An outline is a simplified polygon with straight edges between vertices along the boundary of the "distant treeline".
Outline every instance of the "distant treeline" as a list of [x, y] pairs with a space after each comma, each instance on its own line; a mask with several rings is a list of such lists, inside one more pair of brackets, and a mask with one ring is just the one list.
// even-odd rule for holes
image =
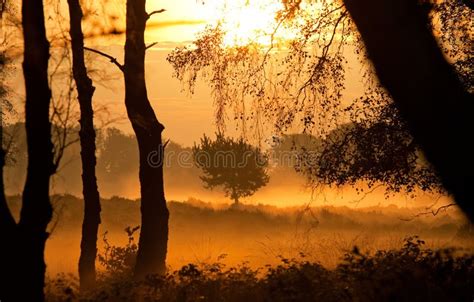
[[[136, 190], [137, 194], [131, 194], [138, 196], [138, 151], [137, 142], [133, 135], [127, 134], [117, 128], [108, 128], [104, 129], [97, 129], [97, 165], [96, 169], [101, 193], [105, 196], [129, 196], [131, 191]], [[23, 122], [6, 126], [4, 130], [12, 137], [8, 152], [7, 166], [5, 170], [5, 178], [7, 194], [18, 194], [22, 189], [26, 175], [27, 159], [25, 130]], [[81, 197], [82, 191], [80, 149], [78, 141], [78, 129], [68, 129], [68, 142], [71, 143], [65, 150], [58, 173], [54, 177], [52, 189], [54, 193], [67, 193]], [[167, 182], [173, 186], [200, 186], [199, 172], [192, 163], [192, 158], [188, 159], [189, 164], [184, 167], [177, 166], [177, 158], [173, 156], [168, 158], [165, 167], [165, 175]], [[182, 151], [192, 152], [190, 148], [186, 148], [170, 141], [165, 149], [167, 153], [171, 152], [178, 153]]]
[[[118, 196], [139, 196], [138, 168], [138, 149], [136, 140], [133, 135], [125, 133], [119, 129], [111, 127], [112, 128], [97, 129], [97, 165], [96, 169], [101, 195], [105, 197]], [[165, 149], [164, 169], [166, 186], [167, 190], [180, 190], [205, 192], [200, 178], [201, 172], [194, 164], [191, 147], [185, 147], [170, 140]], [[25, 130], [23, 122], [5, 126], [4, 130], [12, 140], [8, 143], [8, 150], [7, 165], [5, 171], [6, 190], [8, 195], [16, 195], [22, 191], [26, 175], [27, 159]], [[65, 193], [77, 196], [82, 196], [80, 149], [78, 141], [78, 129], [67, 129], [68, 136], [67, 141], [68, 146], [65, 150], [58, 173], [53, 177], [52, 193]], [[276, 158], [281, 151], [291, 151], [295, 144], [307, 144], [312, 138], [296, 136], [288, 136], [286, 140], [280, 140], [275, 146], [273, 154], [271, 178], [281, 176], [289, 170], [293, 170], [291, 154]], [[52, 133], [64, 133], [63, 129]]]

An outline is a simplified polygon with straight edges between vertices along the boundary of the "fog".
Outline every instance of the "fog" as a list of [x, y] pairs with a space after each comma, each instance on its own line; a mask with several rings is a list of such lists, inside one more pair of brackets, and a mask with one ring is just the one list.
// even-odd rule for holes
[[[364, 251], [371, 252], [382, 249], [392, 249], [401, 247], [406, 236], [419, 234], [429, 248], [457, 247], [467, 251], [472, 251], [474, 241], [466, 221], [462, 214], [453, 209], [434, 216], [430, 215], [414, 216], [424, 211], [423, 207], [407, 209], [391, 205], [376, 207], [362, 207], [355, 209], [334, 206], [312, 207], [298, 206], [283, 208], [265, 205], [246, 205], [236, 208], [226, 204], [209, 203], [201, 200], [191, 199], [184, 202], [169, 202], [170, 218], [169, 252], [167, 262], [171, 271], [189, 263], [206, 263], [221, 262], [230, 266], [246, 262], [253, 267], [263, 267], [268, 264], [280, 263], [282, 257], [316, 261], [329, 268], [335, 267], [341, 260], [344, 254], [357, 245]], [[54, 217], [49, 229], [51, 236], [47, 243], [46, 252], [47, 272], [52, 277], [59, 273], [67, 273], [76, 274], [81, 231], [83, 203], [80, 199], [66, 195], [54, 195], [52, 199], [55, 209]], [[129, 226], [133, 227], [140, 225], [139, 205], [137, 201], [120, 198], [102, 200], [102, 222], [99, 232], [99, 254], [104, 252], [104, 234], [110, 245], [124, 246], [128, 239], [124, 229]], [[14, 213], [18, 214], [20, 200], [16, 197], [9, 200]], [[138, 237], [135, 233], [135, 243]]]

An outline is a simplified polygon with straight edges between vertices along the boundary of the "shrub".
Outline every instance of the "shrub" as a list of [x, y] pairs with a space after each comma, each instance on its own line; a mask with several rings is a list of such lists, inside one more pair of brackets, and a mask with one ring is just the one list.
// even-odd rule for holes
[[98, 259], [105, 269], [100, 275], [97, 289], [88, 293], [79, 293], [76, 278], [63, 275], [47, 282], [47, 301], [176, 301], [182, 302], [207, 301], [213, 302], [262, 301], [445, 301], [472, 301], [474, 284], [473, 255], [459, 255], [459, 251], [453, 249], [433, 250], [424, 247], [424, 241], [415, 236], [406, 238], [402, 248], [394, 250], [381, 250], [372, 255], [362, 252], [356, 247], [345, 255], [344, 259], [335, 269], [329, 270], [319, 264], [306, 261], [304, 255], [297, 259], [281, 258], [281, 263], [276, 266], [268, 266], [264, 269], [253, 269], [244, 263], [236, 267], [227, 267], [219, 261], [226, 255], [218, 258], [218, 262], [209, 264], [189, 264], [174, 272], [169, 272], [164, 276], [153, 275], [140, 282], [134, 281], [131, 275], [136, 248], [133, 237], [138, 228], [127, 228], [128, 243], [123, 247], [112, 246], [107, 242], [104, 252]]

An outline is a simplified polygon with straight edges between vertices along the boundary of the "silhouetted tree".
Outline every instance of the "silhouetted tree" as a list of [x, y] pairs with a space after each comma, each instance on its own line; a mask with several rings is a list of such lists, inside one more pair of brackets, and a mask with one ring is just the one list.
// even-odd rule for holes
[[[452, 193], [460, 207], [473, 222], [474, 218], [474, 208], [471, 201], [472, 197], [471, 186], [473, 180], [471, 167], [473, 148], [467, 138], [472, 136], [472, 117], [474, 98], [463, 85], [452, 66], [448, 63], [430, 28], [427, 26], [429, 7], [420, 5], [417, 1], [404, 0], [398, 1], [345, 0], [344, 2], [358, 28], [380, 81], [394, 99], [417, 142], [423, 149], [428, 159], [435, 167], [448, 191]], [[472, 23], [472, 10], [466, 7], [468, 16], [464, 22]], [[470, 35], [466, 31], [463, 35]], [[472, 47], [470, 51], [472, 60]], [[462, 2], [456, 4], [462, 6]]]
[[259, 149], [245, 142], [242, 138], [236, 139], [226, 137], [222, 134], [217, 134], [214, 141], [205, 135], [201, 140], [199, 145], [195, 145], [193, 149], [194, 159], [196, 164], [202, 171], [205, 174], [199, 178], [205, 183], [205, 188], [212, 189], [216, 187], [223, 187], [226, 196], [230, 197], [234, 201], [234, 205], [238, 205], [241, 197], [251, 196], [259, 189], [267, 184], [269, 180], [267, 173], [268, 159]]
[[[409, 132], [406, 124], [393, 103], [389, 104], [382, 102], [377, 106], [375, 101], [369, 98], [387, 98], [385, 91], [379, 91], [346, 109], [350, 111], [350, 123], [344, 124], [332, 131], [315, 147], [307, 149], [303, 148], [297, 151], [296, 169], [306, 176], [312, 188], [316, 188], [322, 185], [333, 186], [351, 185], [355, 186], [363, 180], [371, 190], [384, 184], [386, 196], [394, 192], [402, 192], [412, 195], [416, 195], [416, 190], [420, 189], [425, 192], [444, 193], [443, 188], [438, 176], [432, 167], [426, 162], [420, 149]], [[364, 117], [359, 116], [362, 111]]]
[[125, 103], [128, 117], [131, 123], [137, 139], [139, 152], [139, 175], [141, 190], [141, 213], [142, 219], [136, 265], [134, 274], [138, 280], [150, 274], [164, 273], [166, 269], [165, 261], [167, 252], [169, 212], [167, 208], [164, 192], [163, 173], [163, 160], [164, 146], [162, 140], [162, 134], [164, 127], [158, 120], [148, 99], [145, 78], [145, 51], [154, 45], [145, 46], [144, 35], [147, 22], [152, 15], [163, 13], [163, 9], [147, 13], [145, 9], [146, 0], [126, 0], [126, 36], [124, 65], [120, 64], [115, 58], [102, 52], [88, 48], [87, 49], [108, 58], [124, 73], [125, 85]]
[[[4, 227], [3, 222], [4, 224], [7, 220], [8, 214], [9, 213], [8, 208], [6, 201], [4, 188], [3, 173], [3, 169], [5, 165], [5, 152], [3, 148], [3, 111], [2, 109], [0, 113], [2, 116], [1, 115], [0, 128], [0, 174], [1, 172], [0, 179], [0, 213], [1, 217], [0, 219], [1, 223], [0, 228], [4, 231]], [[1, 65], [4, 62], [0, 62]]]
[[68, 0], [70, 21], [70, 31], [73, 62], [73, 74], [77, 89], [81, 115], [80, 122], [81, 127], [79, 132], [81, 148], [82, 172], [83, 193], [84, 201], [84, 217], [82, 227], [81, 250], [78, 267], [79, 271], [80, 287], [84, 290], [91, 288], [95, 284], [96, 276], [95, 263], [97, 252], [97, 236], [99, 225], [101, 221], [100, 214], [101, 211], [100, 200], [95, 169], [96, 165], [96, 133], [94, 128], [92, 99], [95, 88], [87, 73], [84, 56], [84, 37], [81, 24], [83, 16], [82, 9], [79, 0]]
[[[50, 121], [51, 92], [49, 86], [48, 64], [49, 60], [49, 43], [46, 37], [44, 14], [42, 1], [30, 1], [24, 0], [22, 4], [21, 22], [24, 40], [24, 51], [23, 72], [25, 80], [26, 99], [25, 104], [25, 129], [28, 159], [27, 158], [26, 178], [22, 198], [22, 205], [18, 224], [13, 218], [8, 208], [3, 207], [1, 215], [7, 217], [1, 231], [4, 239], [9, 249], [2, 249], [1, 277], [3, 286], [0, 299], [10, 301], [40, 301], [44, 299], [43, 292], [45, 272], [44, 253], [45, 244], [48, 237], [47, 227], [52, 217], [52, 208], [49, 198], [50, 177], [57, 169], [63, 150], [64, 145], [58, 145], [56, 157], [54, 156], [51, 135], [53, 131]], [[21, 25], [10, 21], [14, 27]]]
[[[142, 278], [149, 274], [164, 273], [166, 268], [165, 264], [168, 239], [168, 226], [169, 214], [164, 193], [163, 172], [163, 151], [162, 132], [165, 128], [158, 120], [148, 99], [145, 78], [145, 67], [144, 69], [146, 47], [144, 41], [144, 36], [146, 24], [151, 15], [160, 11], [153, 12], [148, 14], [145, 9], [146, 0], [127, 0], [126, 33], [124, 70], [125, 84], [125, 103], [129, 119], [137, 138], [139, 153], [139, 174], [141, 189], [141, 227], [135, 272], [136, 278]], [[150, 157], [156, 153], [155, 165], [150, 164]]]
[[25, 81], [26, 98], [25, 107], [25, 124], [28, 147], [28, 162], [27, 175], [22, 198], [22, 206], [18, 225], [15, 226], [13, 245], [12, 263], [7, 271], [11, 277], [9, 296], [6, 300], [35, 301], [44, 301], [43, 291], [46, 266], [44, 260], [44, 249], [48, 235], [46, 228], [52, 217], [52, 208], [49, 198], [49, 186], [50, 176], [54, 173], [55, 167], [53, 163], [53, 148], [51, 140], [51, 127], [49, 116], [51, 93], [48, 82], [49, 41], [47, 40], [44, 19], [43, 2], [39, 0], [23, 0], [22, 5], [22, 19], [24, 42], [24, 53], [23, 70]]
[[[0, 236], [4, 243], [10, 244], [12, 243], [12, 239], [15, 235], [15, 221], [11, 213], [6, 200], [3, 174], [4, 170], [6, 155], [4, 147], [4, 140], [3, 136], [4, 128], [4, 119], [10, 105], [6, 97], [6, 89], [4, 81], [6, 71], [7, 57], [3, 48], [0, 52]], [[2, 247], [0, 250], [0, 299], [4, 299], [8, 297], [7, 292], [10, 288], [9, 278], [11, 278], [10, 271], [11, 267], [9, 266], [12, 259], [10, 259], [12, 247]], [[6, 9], [7, 1], [0, 1], [0, 27], [3, 26], [3, 15]]]
[[[5, 98], [6, 96], [6, 89], [4, 86], [5, 70], [5, 66], [7, 62], [5, 51], [3, 49], [0, 52], [0, 230], [5, 230], [5, 224], [9, 219], [9, 211], [6, 202], [5, 194], [4, 190], [3, 169], [5, 165], [5, 159], [6, 155], [3, 144], [4, 144], [3, 135], [4, 114], [8, 113], [7, 112], [8, 102]], [[3, 20], [3, 14], [5, 9], [6, 1], [0, 1], [0, 27], [2, 26]]]
[[[0, 219], [0, 235], [4, 243], [12, 244], [12, 240], [11, 240], [14, 235], [15, 221], [9, 209], [6, 198], [5, 193], [3, 174], [3, 169], [5, 165], [5, 151], [3, 148], [3, 126], [0, 126], [0, 144], [2, 144], [0, 148]], [[0, 249], [0, 267], [2, 270], [0, 278], [0, 299], [6, 298], [10, 283], [6, 281], [13, 276], [9, 274], [11, 268], [9, 262], [12, 261], [10, 251], [4, 247]], [[0, 64], [4, 64], [1, 61]], [[3, 120], [0, 122], [3, 124]]]

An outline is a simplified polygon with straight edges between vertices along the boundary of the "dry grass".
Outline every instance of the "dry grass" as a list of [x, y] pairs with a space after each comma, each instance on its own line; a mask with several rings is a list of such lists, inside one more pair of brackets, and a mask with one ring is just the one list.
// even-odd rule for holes
[[[357, 246], [364, 252], [372, 254], [379, 250], [397, 249], [401, 247], [406, 236], [418, 235], [426, 241], [425, 246], [432, 249], [452, 247], [463, 248], [467, 253], [474, 250], [474, 236], [460, 233], [461, 227], [467, 224], [460, 214], [453, 208], [434, 217], [430, 216], [422, 217], [409, 221], [401, 220], [414, 215], [423, 209], [400, 209], [395, 206], [363, 208], [356, 210], [344, 207], [305, 208], [306, 207], [280, 208], [262, 205], [256, 206], [243, 206], [237, 209], [222, 205], [213, 205], [194, 199], [187, 202], [170, 202], [169, 207], [171, 212], [168, 263], [170, 270], [175, 270], [189, 263], [211, 263], [219, 260], [226, 265], [235, 266], [245, 262], [252, 268], [262, 267], [268, 264], [277, 265], [282, 257], [290, 259], [299, 257], [303, 253], [307, 260], [319, 263], [329, 269], [335, 268], [340, 262], [346, 252]], [[82, 210], [82, 201], [72, 196], [55, 196], [56, 211], [51, 238], [47, 241], [46, 256], [48, 274], [52, 277], [59, 273], [76, 273], [79, 250]], [[118, 198], [103, 200], [102, 222], [99, 233], [108, 232], [108, 241], [115, 245], [124, 245], [128, 241], [124, 231], [125, 227], [139, 225], [139, 202]], [[19, 208], [19, 198], [10, 198], [10, 204], [14, 210]], [[99, 239], [99, 250], [104, 250], [103, 242]]]

